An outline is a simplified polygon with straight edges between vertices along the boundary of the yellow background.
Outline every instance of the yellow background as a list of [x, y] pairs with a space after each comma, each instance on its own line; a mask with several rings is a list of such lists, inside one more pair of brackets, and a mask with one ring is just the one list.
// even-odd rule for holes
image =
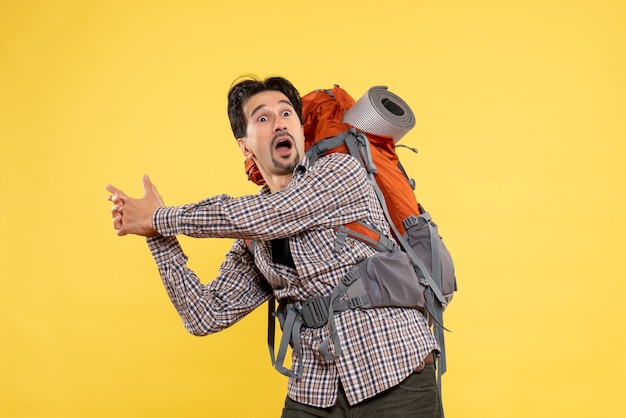
[[[278, 417], [287, 381], [271, 368], [265, 342], [265, 307], [221, 334], [199, 339], [186, 333], [166, 295], [144, 241], [137, 237], [115, 237], [104, 187], [109, 182], [136, 196], [141, 194], [141, 175], [149, 173], [168, 204], [181, 204], [222, 192], [238, 195], [258, 190], [243, 175], [243, 161], [232, 137], [225, 112], [227, 88], [239, 74], [282, 75], [292, 80], [302, 93], [338, 83], [357, 99], [373, 85], [385, 85], [412, 105], [418, 124], [402, 141], [420, 149], [419, 155], [399, 151], [407, 169], [418, 181], [418, 198], [429, 208], [455, 257], [460, 290], [447, 313], [449, 370], [443, 381], [447, 417], [616, 417], [626, 415], [625, 259], [626, 45], [626, 4], [622, 1], [458, 1], [399, 0], [395, 2], [322, 0], [313, 2], [203, 1], [1, 1], [0, 17], [0, 417]], [[230, 241], [181, 239], [193, 266], [205, 282], [213, 277]]]

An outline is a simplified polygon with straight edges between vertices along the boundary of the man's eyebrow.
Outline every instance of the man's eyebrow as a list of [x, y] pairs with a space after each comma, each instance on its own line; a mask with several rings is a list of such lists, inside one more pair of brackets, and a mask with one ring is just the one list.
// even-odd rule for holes
[[[267, 106], [266, 104], [262, 104], [258, 106], [251, 112], [250, 117], [251, 119], [254, 115], [254, 114], [262, 108]], [[287, 104], [288, 105], [292, 108], [294, 108], [293, 104], [290, 101], [286, 100], [279, 100], [279, 103]]]

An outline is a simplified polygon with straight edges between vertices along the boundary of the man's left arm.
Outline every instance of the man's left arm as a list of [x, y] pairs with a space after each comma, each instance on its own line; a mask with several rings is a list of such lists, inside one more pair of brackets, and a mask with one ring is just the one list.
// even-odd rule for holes
[[144, 196], [139, 199], [130, 198], [120, 190], [112, 186], [107, 186], [107, 190], [113, 194], [108, 198], [115, 203], [112, 209], [113, 223], [118, 235], [135, 234], [145, 236], [173, 236], [181, 234], [196, 237], [230, 238], [248, 240], [268, 240], [287, 237], [312, 228], [330, 228], [366, 218], [369, 214], [369, 184], [364, 170], [355, 158], [344, 154], [332, 154], [318, 160], [298, 181], [275, 193], [243, 196], [235, 198], [227, 195], [218, 195], [193, 204], [165, 207], [161, 197], [146, 175], [143, 179]]

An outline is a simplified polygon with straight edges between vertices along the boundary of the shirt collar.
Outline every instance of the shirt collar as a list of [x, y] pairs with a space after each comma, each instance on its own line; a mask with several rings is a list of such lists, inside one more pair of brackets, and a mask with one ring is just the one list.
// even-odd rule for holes
[[304, 157], [298, 165], [294, 168], [293, 175], [294, 178], [298, 176], [300, 176], [304, 174], [309, 167], [310, 162], [308, 156], [305, 155]]
[[[297, 164], [293, 171], [291, 183], [298, 178], [304, 175], [309, 167], [310, 165], [310, 161], [307, 155], [301, 160], [299, 164]], [[271, 193], [269, 187], [265, 184], [259, 192], [262, 195], [266, 195]]]

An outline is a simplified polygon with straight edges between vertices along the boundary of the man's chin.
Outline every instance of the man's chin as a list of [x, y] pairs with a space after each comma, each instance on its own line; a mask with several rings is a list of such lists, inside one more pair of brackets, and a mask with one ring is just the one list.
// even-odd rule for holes
[[277, 159], [273, 159], [273, 163], [275, 168], [283, 171], [286, 173], [291, 173], [299, 163], [299, 159], [297, 154], [281, 160]]

